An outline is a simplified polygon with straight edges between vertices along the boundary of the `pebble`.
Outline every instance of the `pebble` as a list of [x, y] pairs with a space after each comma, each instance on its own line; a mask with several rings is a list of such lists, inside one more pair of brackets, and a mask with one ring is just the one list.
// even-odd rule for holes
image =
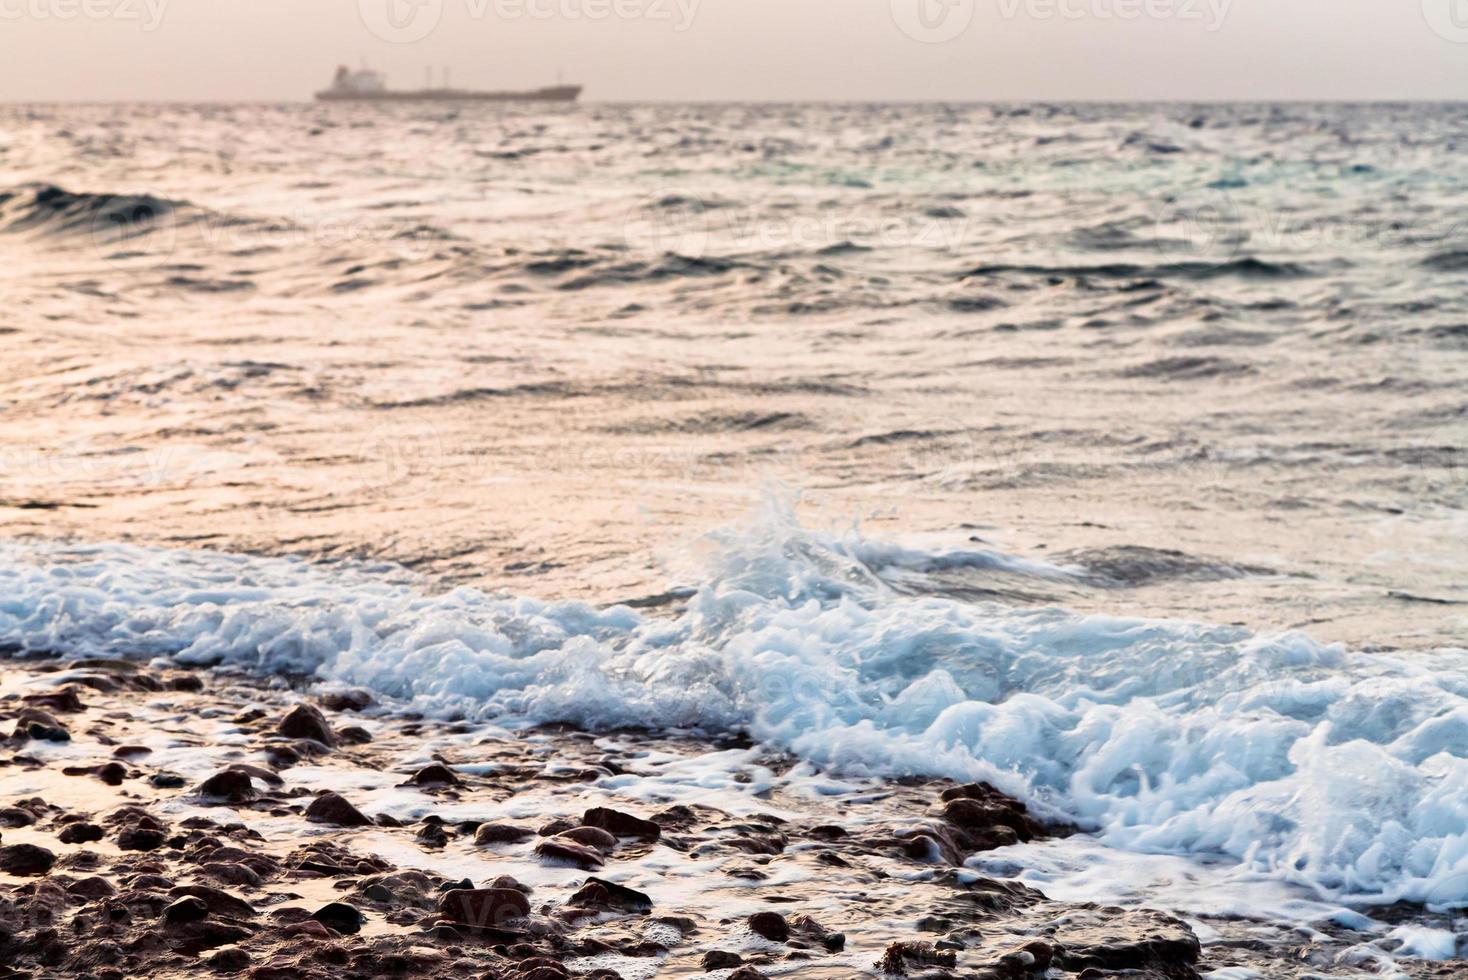
[[586, 810], [582, 820], [582, 825], [602, 829], [618, 837], [638, 838], [653, 841], [659, 840], [661, 829], [659, 825], [624, 812], [608, 808], [598, 807]]
[[600, 868], [604, 862], [602, 855], [597, 851], [560, 837], [543, 838], [535, 847], [535, 854], [544, 860], [570, 863], [584, 870], [594, 870]]
[[57, 856], [49, 850], [32, 844], [22, 843], [0, 848], [0, 871], [19, 876], [32, 876], [48, 874], [55, 862]]
[[313, 913], [311, 918], [340, 934], [356, 934], [360, 932], [364, 921], [364, 916], [355, 906], [340, 902], [332, 902]]
[[432, 786], [445, 785], [462, 785], [460, 781], [453, 771], [444, 765], [435, 763], [421, 769], [410, 778], [404, 785]]
[[351, 827], [372, 825], [372, 821], [343, 797], [333, 791], [327, 791], [316, 798], [306, 809], [306, 818], [313, 822], [333, 824], [338, 826]]
[[125, 827], [117, 836], [117, 845], [121, 850], [150, 851], [155, 850], [163, 846], [167, 838], [163, 831], [144, 826]]
[[280, 722], [277, 729], [280, 734], [292, 739], [309, 739], [327, 746], [336, 746], [337, 739], [329, 723], [321, 712], [313, 706], [305, 704], [297, 704]]
[[610, 833], [599, 828], [587, 826], [581, 826], [559, 833], [557, 837], [566, 839], [583, 846], [593, 848], [605, 854], [609, 854], [617, 847], [617, 839]]
[[789, 925], [784, 917], [778, 913], [772, 912], [759, 912], [750, 916], [748, 922], [750, 929], [757, 934], [771, 941], [778, 942], [785, 942], [789, 937]]
[[250, 776], [246, 773], [234, 768], [227, 768], [208, 777], [199, 787], [200, 794], [210, 798], [230, 802], [244, 802], [255, 799], [257, 794]]
[[477, 928], [501, 928], [514, 921], [528, 916], [530, 912], [529, 900], [519, 891], [512, 888], [457, 889], [446, 892], [439, 900], [438, 909], [443, 916], [454, 922]]
[[58, 838], [62, 843], [71, 844], [88, 843], [101, 840], [104, 835], [103, 828], [95, 824], [84, 822], [67, 824], [58, 834]]
[[475, 843], [479, 845], [485, 845], [507, 843], [517, 843], [536, 836], [536, 832], [530, 829], [506, 824], [481, 824], [475, 831]]
[[201, 920], [207, 917], [209, 913], [208, 905], [200, 898], [192, 896], [186, 896], [170, 904], [163, 910], [162, 917], [165, 921], [172, 923], [183, 923]]

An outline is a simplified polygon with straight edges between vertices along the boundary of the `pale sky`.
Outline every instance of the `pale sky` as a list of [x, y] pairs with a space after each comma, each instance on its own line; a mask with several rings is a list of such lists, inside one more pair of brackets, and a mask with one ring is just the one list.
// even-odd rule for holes
[[304, 100], [327, 83], [337, 63], [367, 64], [387, 72], [393, 87], [422, 87], [427, 66], [451, 66], [454, 85], [481, 88], [529, 88], [563, 79], [586, 85], [586, 100], [1432, 99], [1468, 99], [1468, 0], [0, 0], [0, 98], [9, 101], [92, 100]]

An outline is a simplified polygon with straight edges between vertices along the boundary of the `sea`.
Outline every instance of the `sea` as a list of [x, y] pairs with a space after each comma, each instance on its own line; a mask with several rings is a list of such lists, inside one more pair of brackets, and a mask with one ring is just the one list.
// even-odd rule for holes
[[[114, 655], [372, 690], [391, 709], [512, 727], [552, 723], [747, 738], [799, 760], [817, 780], [935, 776], [988, 781], [1083, 832], [1013, 871], [1053, 893], [1178, 909], [1254, 908], [1360, 924], [1385, 907], [1439, 916], [1397, 938], [1420, 955], [1448, 957], [1467, 935], [1468, 777], [1468, 106], [1453, 104], [500, 105], [121, 105], [0, 106], [0, 522], [0, 643], [12, 658]], [[687, 779], [738, 791], [713, 752]]]

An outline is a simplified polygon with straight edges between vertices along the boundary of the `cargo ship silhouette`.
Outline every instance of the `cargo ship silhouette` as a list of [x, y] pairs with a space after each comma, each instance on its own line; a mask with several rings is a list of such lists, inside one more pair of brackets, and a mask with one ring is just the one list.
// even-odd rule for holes
[[342, 65], [337, 70], [331, 87], [316, 93], [316, 99], [324, 101], [476, 101], [503, 102], [539, 101], [552, 102], [574, 102], [583, 90], [581, 85], [559, 85], [524, 91], [478, 91], [449, 88], [446, 82], [442, 87], [395, 91], [387, 88], [385, 75], [370, 69], [353, 70]]

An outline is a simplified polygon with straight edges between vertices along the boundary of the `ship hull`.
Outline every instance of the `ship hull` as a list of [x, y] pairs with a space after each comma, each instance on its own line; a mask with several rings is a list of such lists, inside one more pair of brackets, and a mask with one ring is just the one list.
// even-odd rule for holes
[[512, 92], [483, 92], [449, 89], [437, 89], [406, 91], [355, 92], [332, 90], [317, 92], [316, 99], [322, 101], [362, 102], [408, 102], [431, 101], [474, 102], [550, 102], [567, 103], [576, 101], [582, 91], [581, 86], [556, 86], [536, 90]]

